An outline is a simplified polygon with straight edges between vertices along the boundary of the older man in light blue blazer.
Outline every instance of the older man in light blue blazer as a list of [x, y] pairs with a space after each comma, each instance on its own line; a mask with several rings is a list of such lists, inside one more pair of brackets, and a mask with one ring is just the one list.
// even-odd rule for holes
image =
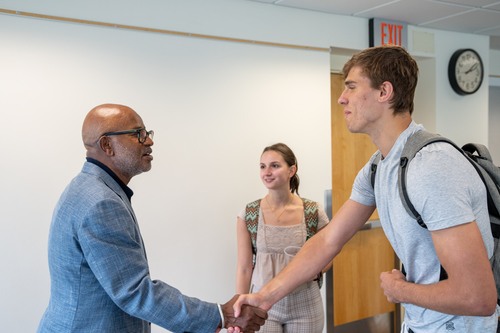
[[245, 332], [252, 332], [259, 329], [267, 317], [266, 311], [248, 307], [244, 315], [234, 319], [232, 305], [237, 297], [222, 305], [202, 301], [182, 294], [176, 289], [161, 281], [151, 279], [145, 249], [137, 221], [130, 200], [133, 192], [127, 185], [133, 176], [151, 170], [153, 137], [153, 131], [147, 131], [141, 118], [136, 112], [127, 106], [112, 104], [103, 104], [92, 109], [85, 118], [82, 130], [82, 138], [87, 151], [87, 159], [82, 170], [66, 188], [55, 209], [49, 235], [49, 263], [51, 282], [51, 294], [49, 303], [38, 329], [39, 333], [60, 332], [84, 332], [127, 333], [150, 332], [150, 321], [173, 332], [218, 332], [222, 327], [239, 326]]

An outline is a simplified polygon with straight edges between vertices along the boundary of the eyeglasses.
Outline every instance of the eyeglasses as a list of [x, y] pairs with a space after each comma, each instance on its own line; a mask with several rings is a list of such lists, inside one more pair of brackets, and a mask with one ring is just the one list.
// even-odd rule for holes
[[138, 142], [142, 144], [143, 144], [149, 136], [152, 140], [154, 136], [154, 131], [152, 130], [148, 131], [144, 128], [140, 129], [126, 130], [123, 131], [109, 132], [102, 134], [101, 137], [108, 136], [120, 135], [131, 134], [136, 134], [138, 139]]

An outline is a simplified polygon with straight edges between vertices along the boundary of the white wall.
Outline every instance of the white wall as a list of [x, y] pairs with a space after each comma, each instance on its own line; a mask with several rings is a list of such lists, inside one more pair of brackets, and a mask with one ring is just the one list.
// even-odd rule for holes
[[436, 60], [433, 56], [432, 58], [418, 58], [417, 61], [419, 69], [419, 76], [417, 88], [415, 93], [414, 110], [412, 117], [415, 121], [415, 122], [423, 124], [428, 131], [437, 132], [436, 123], [436, 115], [439, 110], [436, 109], [436, 102], [437, 98], [436, 89]]
[[489, 117], [488, 121], [489, 129], [489, 135], [488, 146], [492, 155], [493, 161], [498, 165], [500, 165], [500, 131], [498, 130], [500, 127], [500, 50], [490, 50], [490, 74], [492, 75], [489, 79]]
[[443, 31], [436, 35], [436, 59], [436, 131], [441, 134], [455, 140], [457, 144], [462, 145], [468, 142], [474, 142], [488, 144], [488, 79], [486, 76], [480, 89], [474, 95], [461, 96], [455, 93], [450, 86], [448, 76], [448, 62], [455, 50], [462, 48], [473, 48], [480, 54], [485, 68], [485, 74], [489, 73], [489, 37], [466, 34], [462, 34]]
[[498, 78], [500, 78], [500, 50], [490, 50], [489, 55], [490, 53], [490, 74], [495, 76]]
[[488, 140], [489, 144], [488, 146], [494, 162], [498, 166], [500, 166], [500, 130], [499, 132], [500, 124], [500, 86], [491, 86], [489, 89], [489, 136]]
[[[80, 137], [81, 121], [90, 108], [105, 101], [129, 104], [142, 115], [147, 126], [156, 131], [152, 172], [134, 178], [130, 185], [135, 192], [133, 202], [146, 244], [153, 277], [167, 281], [187, 294], [211, 301], [225, 302], [234, 293], [235, 251], [235, 216], [245, 203], [264, 194], [264, 189], [258, 178], [258, 159], [263, 146], [279, 141], [289, 143], [299, 157], [302, 195], [323, 202], [323, 190], [331, 187], [330, 138], [329, 53], [200, 39], [0, 15], [0, 111], [4, 125], [2, 135], [4, 148], [0, 165], [1, 205], [0, 259], [4, 268], [0, 277], [0, 320], [4, 332], [33, 332], [48, 301], [49, 289], [46, 244], [52, 210], [64, 186], [79, 171], [84, 160], [84, 151]], [[304, 11], [241, 0], [214, 0], [78, 1], [0, 0], [0, 8], [74, 18], [247, 39], [328, 48], [362, 49], [368, 45], [367, 20]], [[431, 94], [437, 101], [437, 128], [453, 136], [457, 127], [468, 125], [472, 134], [486, 126], [488, 108], [484, 91], [470, 97], [476, 115], [472, 121], [468, 115], [471, 107], [449, 93], [449, 85], [436, 73], [436, 93], [420, 86], [422, 99]], [[441, 70], [457, 45], [442, 45], [436, 52], [436, 70]], [[476, 42], [477, 36], [454, 34], [465, 46]], [[484, 60], [483, 38], [478, 47]], [[454, 113], [441, 112], [452, 104]], [[443, 32], [442, 40], [451, 37]], [[441, 32], [435, 32], [441, 42]]]

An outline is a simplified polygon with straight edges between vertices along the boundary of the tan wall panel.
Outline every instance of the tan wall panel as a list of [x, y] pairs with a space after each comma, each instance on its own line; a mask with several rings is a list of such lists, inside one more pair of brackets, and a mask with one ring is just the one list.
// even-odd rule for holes
[[374, 228], [359, 232], [345, 245], [342, 251], [334, 260], [333, 272], [334, 282], [334, 322], [335, 326], [395, 310], [395, 305], [387, 301], [380, 286], [380, 273], [394, 269], [394, 253], [381, 228]]

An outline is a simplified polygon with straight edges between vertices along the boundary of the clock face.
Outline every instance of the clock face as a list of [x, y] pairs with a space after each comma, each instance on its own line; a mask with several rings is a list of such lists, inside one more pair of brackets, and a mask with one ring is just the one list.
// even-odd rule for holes
[[466, 49], [462, 50], [459, 50], [455, 52], [450, 60], [449, 67], [449, 77], [452, 88], [459, 94], [462, 95], [471, 94], [477, 91], [481, 85], [483, 78], [483, 65], [480, 56], [473, 49]]

